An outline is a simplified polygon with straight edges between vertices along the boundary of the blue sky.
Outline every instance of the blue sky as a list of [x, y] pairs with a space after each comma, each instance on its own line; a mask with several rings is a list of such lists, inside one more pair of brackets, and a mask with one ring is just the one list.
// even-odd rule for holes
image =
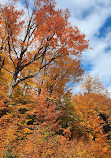
[[[89, 41], [89, 44], [92, 49], [89, 49], [85, 52], [83, 52], [82, 63], [83, 68], [84, 66], [85, 73], [88, 73], [94, 76], [98, 77], [103, 84], [109, 91], [111, 94], [111, 0], [62, 0], [56, 0], [57, 6], [57, 8], [61, 8], [63, 9], [68, 8], [70, 12], [70, 17], [69, 22], [74, 26], [78, 26], [79, 30], [86, 35], [86, 39], [90, 40]], [[76, 86], [73, 92], [75, 92], [74, 93], [79, 91], [79, 86]], [[6, 3], [7, 0], [0, 0], [0, 2]], [[22, 8], [22, 4], [20, 2], [18, 8]], [[32, 2], [32, 0], [29, 1]]]

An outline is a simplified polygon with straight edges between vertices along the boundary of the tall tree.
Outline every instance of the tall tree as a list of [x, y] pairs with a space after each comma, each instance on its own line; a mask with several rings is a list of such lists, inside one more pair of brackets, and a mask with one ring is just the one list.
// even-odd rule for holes
[[12, 3], [8, 6], [1, 6], [0, 11], [0, 19], [2, 20], [1, 27], [3, 28], [3, 32], [6, 38], [5, 39], [6, 47], [6, 51], [2, 50], [6, 53], [8, 62], [9, 63], [7, 67], [2, 63], [4, 69], [10, 73], [10, 84], [8, 90], [8, 97], [11, 97], [14, 87], [26, 80], [36, 77], [40, 74], [41, 71], [47, 67], [57, 59], [68, 56], [72, 56], [75, 58], [79, 58], [82, 51], [88, 47], [88, 43], [85, 39], [85, 35], [80, 33], [77, 27], [72, 27], [68, 22], [69, 14], [68, 10], [63, 11], [59, 9], [59, 10], [55, 9], [55, 0], [40, 0], [35, 2], [33, 8], [32, 6], [31, 15], [29, 12], [29, 8], [27, 4], [26, 7], [29, 13], [27, 18], [23, 16], [23, 11], [18, 11]]

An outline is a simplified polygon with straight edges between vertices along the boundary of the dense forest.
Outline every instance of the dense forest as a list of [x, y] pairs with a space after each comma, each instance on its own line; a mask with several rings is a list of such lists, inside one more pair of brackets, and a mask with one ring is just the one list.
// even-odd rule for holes
[[[57, 10], [55, 0], [35, 0], [31, 8], [27, 0], [24, 1], [24, 9], [20, 9], [18, 6], [18, 1], [12, 0], [5, 4], [0, 4], [0, 158], [79, 158], [110, 158], [111, 154], [111, 98], [106, 89], [97, 78], [95, 78], [87, 74], [83, 79], [84, 71], [81, 63], [82, 55], [89, 47], [88, 41], [85, 39], [85, 35], [80, 32], [76, 26], [71, 26], [68, 20], [70, 16], [68, 9], [64, 10], [58, 9]], [[78, 83], [80, 86], [82, 91], [77, 94], [72, 93], [71, 85], [73, 86]]]

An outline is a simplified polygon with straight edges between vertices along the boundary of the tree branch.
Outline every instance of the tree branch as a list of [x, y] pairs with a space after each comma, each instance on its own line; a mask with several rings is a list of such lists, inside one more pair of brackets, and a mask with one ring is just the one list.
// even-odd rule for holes
[[0, 55], [0, 72], [2, 68], [3, 68], [5, 60], [5, 56], [2, 61], [1, 57]]
[[3, 67], [3, 69], [4, 69], [12, 75], [13, 75], [13, 73], [7, 69]]
[[14, 66], [15, 67], [16, 67], [11, 55], [11, 51], [10, 42], [10, 37], [8, 35], [8, 47], [9, 51], [8, 52], [10, 56], [10, 58]]
[[38, 52], [31, 61], [30, 61], [24, 65], [19, 68], [19, 72], [23, 70], [21, 69], [23, 69], [27, 66], [31, 64], [35, 61], [39, 59], [46, 53], [47, 47], [46, 45], [44, 52], [43, 51], [42, 55], [40, 55], [37, 59], [37, 57], [40, 53], [40, 51], [45, 47], [41, 47], [38, 51]]
[[[27, 79], [32, 78], [38, 75], [41, 70], [48, 65], [55, 59], [61, 55], [52, 58], [50, 61], [42, 66], [43, 60], [45, 58], [43, 57], [42, 61], [41, 61], [40, 67], [39, 67], [39, 70], [34, 74], [33, 75], [29, 75], [18, 80], [13, 87], [14, 87], [19, 84], [21, 82]], [[42, 66], [42, 67], [41, 66]]]

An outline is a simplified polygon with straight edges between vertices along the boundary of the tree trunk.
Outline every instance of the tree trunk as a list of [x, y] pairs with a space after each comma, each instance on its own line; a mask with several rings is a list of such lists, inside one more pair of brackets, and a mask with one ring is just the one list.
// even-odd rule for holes
[[9, 86], [8, 93], [7, 95], [10, 99], [12, 96], [13, 90], [16, 80], [13, 76], [13, 78], [11, 84]]

